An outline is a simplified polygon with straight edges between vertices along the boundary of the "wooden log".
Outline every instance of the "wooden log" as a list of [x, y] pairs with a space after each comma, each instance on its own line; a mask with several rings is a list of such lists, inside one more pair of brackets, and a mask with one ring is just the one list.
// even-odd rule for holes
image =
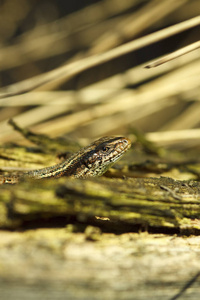
[[110, 225], [106, 223], [108, 227], [112, 224], [118, 222], [128, 225], [134, 229], [134, 226], [139, 225], [141, 229], [148, 228], [173, 229], [190, 234], [199, 232], [200, 226], [199, 220], [200, 212], [200, 184], [195, 181], [179, 181], [164, 177], [159, 178], [140, 178], [118, 179], [100, 178], [84, 180], [75, 180], [67, 178], [62, 178], [58, 180], [40, 180], [23, 182], [17, 185], [5, 185], [1, 186], [0, 217], [2, 228], [14, 228], [28, 221], [57, 218], [64, 216], [73, 216], [78, 220], [83, 220], [87, 224], [88, 220], [95, 219], [96, 216], [107, 218], [111, 221]]

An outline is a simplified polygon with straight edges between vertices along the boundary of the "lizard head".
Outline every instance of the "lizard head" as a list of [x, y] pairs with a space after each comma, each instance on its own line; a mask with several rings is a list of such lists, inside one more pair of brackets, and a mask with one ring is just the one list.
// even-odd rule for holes
[[86, 152], [83, 156], [82, 163], [84, 164], [85, 168], [85, 173], [83, 177], [94, 176], [99, 176], [106, 172], [108, 168], [112, 166], [117, 160], [121, 158], [124, 153], [130, 148], [131, 144], [130, 140], [128, 138], [122, 137], [112, 137], [107, 136], [109, 137], [104, 137], [97, 140], [91, 144], [86, 148], [84, 148], [88, 150]]

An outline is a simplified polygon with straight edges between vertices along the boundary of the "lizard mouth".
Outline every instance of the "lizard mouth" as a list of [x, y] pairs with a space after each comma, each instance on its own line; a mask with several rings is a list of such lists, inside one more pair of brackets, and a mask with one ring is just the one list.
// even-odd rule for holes
[[117, 149], [119, 153], [123, 153], [128, 150], [131, 146], [131, 142], [130, 139], [126, 138], [121, 138], [121, 140], [117, 145]]

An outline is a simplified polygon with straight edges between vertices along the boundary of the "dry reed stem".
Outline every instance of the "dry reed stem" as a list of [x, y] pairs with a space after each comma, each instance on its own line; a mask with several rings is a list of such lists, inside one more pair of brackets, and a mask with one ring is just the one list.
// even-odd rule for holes
[[101, 35], [99, 39], [95, 39], [94, 46], [90, 49], [89, 53], [93, 54], [108, 50], [117, 46], [124, 41], [132, 39], [137, 36], [147, 28], [151, 28], [154, 24], [168, 15], [173, 11], [175, 11], [187, 1], [183, 0], [178, 1], [168, 0], [154, 0], [148, 2], [140, 9], [129, 15], [125, 18], [123, 18], [116, 23], [115, 26], [110, 28], [109, 31], [107, 27], [103, 36]]
[[169, 54], [162, 57], [152, 62], [145, 66], [145, 68], [153, 68], [161, 65], [179, 57], [197, 49], [200, 48], [200, 41], [196, 41], [198, 42], [192, 43], [192, 44], [182, 48]]
[[40, 90], [47, 90], [52, 89], [64, 82], [70, 79], [74, 76], [90, 68], [106, 62], [125, 54], [129, 53], [173, 35], [181, 32], [185, 30], [196, 26], [200, 24], [200, 16], [188, 20], [161, 30], [144, 37], [138, 39], [101, 54], [82, 59], [82, 60], [73, 62], [65, 66], [60, 67], [54, 70], [27, 80], [9, 86], [0, 90], [0, 98], [2, 98], [19, 94], [35, 89]]
[[[93, 136], [95, 130], [97, 135], [103, 135], [112, 130], [120, 129], [120, 126], [125, 126], [133, 122], [162, 109], [166, 106], [172, 105], [175, 103], [173, 98], [181, 94], [183, 99], [185, 93], [189, 98], [190, 93], [197, 94], [199, 90], [200, 72], [200, 66], [198, 61], [194, 60], [193, 63], [187, 64], [168, 73], [154, 80], [149, 83], [143, 84], [141, 88], [135, 91], [123, 88], [119, 86], [120, 90], [114, 89], [98, 89], [94, 87], [86, 88], [79, 92], [75, 93], [55, 92], [51, 94], [51, 101], [49, 98], [49, 92], [36, 92], [15, 97], [25, 97], [24, 102], [28, 96], [37, 97], [47, 96], [49, 100], [44, 106], [39, 106], [23, 113], [19, 114], [14, 120], [24, 127], [36, 124], [41, 121], [45, 123], [34, 126], [34, 129], [54, 136], [73, 131], [86, 124], [91, 122], [91, 126], [86, 127]], [[81, 111], [75, 112], [67, 116], [62, 117], [45, 122], [47, 118], [58, 116], [62, 113], [68, 112], [77, 106], [77, 101], [73, 101], [76, 97], [80, 104], [98, 104], [87, 108], [81, 107]], [[3, 142], [11, 138], [14, 139], [14, 135], [10, 135], [12, 131], [4, 121], [0, 123], [1, 129], [0, 137]], [[96, 126], [100, 119], [105, 120], [106, 116], [110, 117], [110, 122], [103, 122], [107, 126]], [[116, 120], [115, 116], [113, 117], [116, 113], [121, 115], [120, 119]], [[197, 114], [196, 122], [200, 119]], [[169, 102], [170, 97], [173, 100]], [[60, 101], [60, 105], [56, 105]], [[155, 107], [152, 103], [156, 103]]]

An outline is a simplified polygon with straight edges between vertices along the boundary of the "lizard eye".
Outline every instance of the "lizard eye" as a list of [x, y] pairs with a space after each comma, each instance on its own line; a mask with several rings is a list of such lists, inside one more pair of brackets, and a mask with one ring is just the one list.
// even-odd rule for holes
[[105, 152], [109, 150], [109, 147], [104, 146], [102, 149], [103, 152]]

